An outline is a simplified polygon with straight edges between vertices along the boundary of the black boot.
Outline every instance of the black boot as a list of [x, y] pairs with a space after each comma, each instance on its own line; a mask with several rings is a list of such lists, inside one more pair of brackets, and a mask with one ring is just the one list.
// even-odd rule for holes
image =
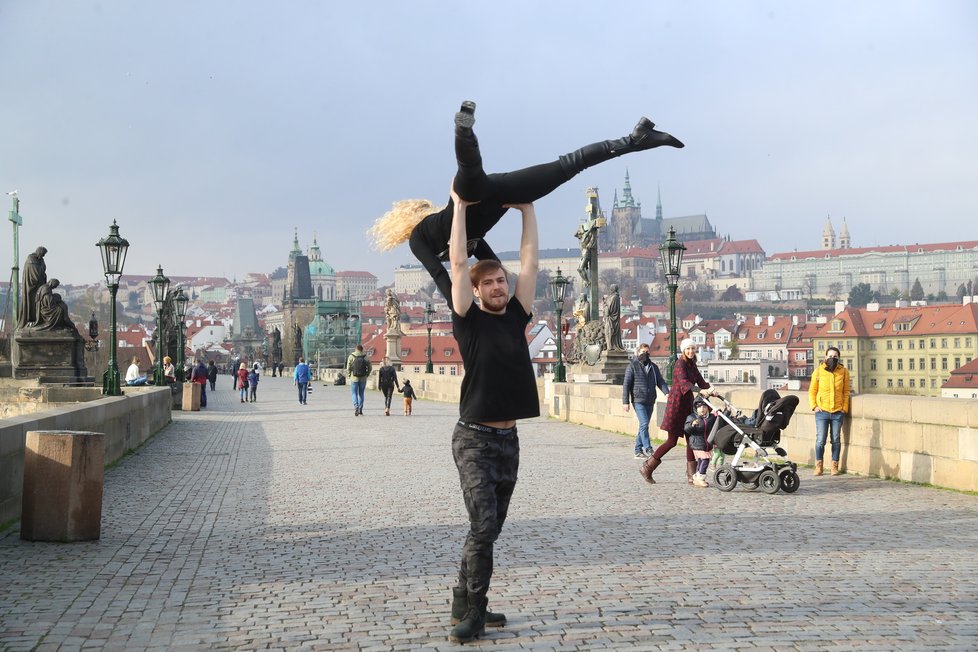
[[[466, 588], [453, 587], [453, 599], [451, 611], [451, 625], [457, 625], [464, 618], [468, 607], [467, 592]], [[505, 615], [491, 612], [486, 607], [485, 616], [485, 627], [504, 627], [507, 621]]]
[[455, 149], [458, 170], [453, 185], [455, 191], [461, 198], [473, 201], [478, 201], [484, 192], [485, 174], [478, 140], [472, 129], [475, 121], [474, 117], [475, 103], [470, 101], [464, 101], [455, 117]]
[[560, 156], [559, 160], [562, 167], [569, 178], [594, 165], [628, 153], [647, 150], [662, 146], [669, 146], [679, 148], [685, 147], [683, 143], [668, 133], [658, 131], [654, 129], [655, 125], [648, 118], [642, 117], [630, 134], [623, 138], [593, 143], [573, 152]]
[[467, 593], [467, 608], [464, 616], [458, 624], [454, 626], [450, 632], [448, 639], [453, 642], [465, 643], [474, 640], [485, 633], [485, 616], [487, 600], [484, 594], [477, 594]]

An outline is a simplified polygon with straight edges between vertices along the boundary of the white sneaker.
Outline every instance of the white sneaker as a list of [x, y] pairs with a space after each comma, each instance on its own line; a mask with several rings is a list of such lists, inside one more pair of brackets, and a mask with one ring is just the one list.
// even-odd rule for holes
[[704, 488], [709, 486], [705, 479], [705, 474], [694, 474], [693, 477], [693, 483], [692, 481], [693, 486]]

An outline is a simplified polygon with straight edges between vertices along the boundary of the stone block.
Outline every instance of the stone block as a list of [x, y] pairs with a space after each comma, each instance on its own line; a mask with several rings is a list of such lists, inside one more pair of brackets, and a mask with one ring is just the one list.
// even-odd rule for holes
[[958, 453], [959, 459], [972, 462], [978, 462], [978, 428], [959, 428], [957, 433], [958, 445]]
[[199, 411], [201, 399], [201, 387], [199, 383], [193, 382], [189, 382], [183, 384], [183, 390], [182, 411]]
[[35, 431], [27, 431], [24, 465], [23, 500], [21, 522], [21, 539], [33, 541], [50, 541], [67, 542], [99, 539], [100, 533], [104, 464], [104, 437], [102, 433], [67, 431]]
[[978, 491], [978, 466], [975, 462], [963, 460], [935, 458], [933, 462], [933, 470], [931, 483], [938, 486], [949, 487], [964, 491]]
[[871, 439], [868, 443], [871, 448], [881, 448], [887, 450], [896, 450], [910, 452], [924, 452], [933, 453], [932, 448], [926, 443], [924, 433], [934, 426], [927, 426], [906, 422], [885, 421], [880, 424], [880, 437], [876, 440]]
[[912, 450], [924, 452], [935, 457], [958, 459], [959, 455], [958, 444], [959, 444], [958, 429], [945, 426], [931, 425], [922, 425], [922, 446]]
[[927, 454], [915, 452], [900, 452], [900, 460], [899, 478], [904, 481], [928, 484], [932, 483], [933, 463], [933, 459]]
[[916, 423], [929, 424], [938, 424], [959, 427], [967, 426], [970, 412], [976, 412], [973, 401], [961, 400], [952, 400], [941, 398], [914, 397], [909, 400], [912, 421]]

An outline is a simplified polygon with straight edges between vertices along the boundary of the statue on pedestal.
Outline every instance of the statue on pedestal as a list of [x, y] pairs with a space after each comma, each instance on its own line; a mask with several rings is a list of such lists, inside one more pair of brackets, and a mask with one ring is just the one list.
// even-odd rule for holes
[[387, 332], [391, 333], [395, 332], [400, 333], [400, 304], [399, 300], [392, 289], [388, 288], [386, 292], [386, 296], [384, 309], [386, 321]]
[[40, 246], [26, 258], [22, 275], [21, 303], [19, 304], [17, 326], [21, 328], [32, 326], [37, 320], [37, 290], [47, 282], [44, 257], [47, 252], [46, 247]]
[[620, 296], [617, 285], [611, 285], [611, 292], [608, 296], [605, 302], [605, 307], [604, 320], [605, 328], [606, 350], [611, 351], [619, 351], [624, 349], [622, 341], [622, 336], [620, 320], [621, 312]]
[[68, 309], [60, 294], [52, 291], [60, 285], [59, 279], [53, 278], [45, 284], [39, 287], [36, 292], [36, 318], [33, 328], [39, 331], [69, 330], [77, 334], [77, 330], [68, 313]]

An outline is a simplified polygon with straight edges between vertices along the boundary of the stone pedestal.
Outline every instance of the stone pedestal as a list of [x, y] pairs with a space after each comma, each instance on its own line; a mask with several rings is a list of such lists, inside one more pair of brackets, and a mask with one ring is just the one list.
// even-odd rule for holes
[[400, 341], [402, 334], [399, 329], [396, 331], [388, 331], [385, 337], [387, 343], [386, 352], [387, 357], [389, 357], [392, 365], [395, 369], [400, 370], [401, 368], [400, 349], [401, 351]]
[[36, 331], [22, 328], [15, 333], [11, 349], [11, 357], [13, 377], [17, 379], [38, 378], [41, 383], [80, 384], [94, 384], [94, 379], [88, 375], [84, 360], [84, 342], [77, 331]]
[[583, 363], [575, 363], [568, 368], [568, 376], [574, 383], [587, 382], [594, 383], [623, 384], [624, 374], [631, 357], [627, 352], [623, 351], [604, 351], [594, 366]]
[[21, 538], [30, 541], [48, 541], [63, 542], [93, 540], [100, 538], [100, 528], [104, 471], [104, 437], [102, 433], [67, 431], [28, 431], [26, 437], [21, 525]]
[[183, 384], [183, 388], [182, 411], [199, 411], [201, 407], [201, 385], [196, 382], [187, 382]]

